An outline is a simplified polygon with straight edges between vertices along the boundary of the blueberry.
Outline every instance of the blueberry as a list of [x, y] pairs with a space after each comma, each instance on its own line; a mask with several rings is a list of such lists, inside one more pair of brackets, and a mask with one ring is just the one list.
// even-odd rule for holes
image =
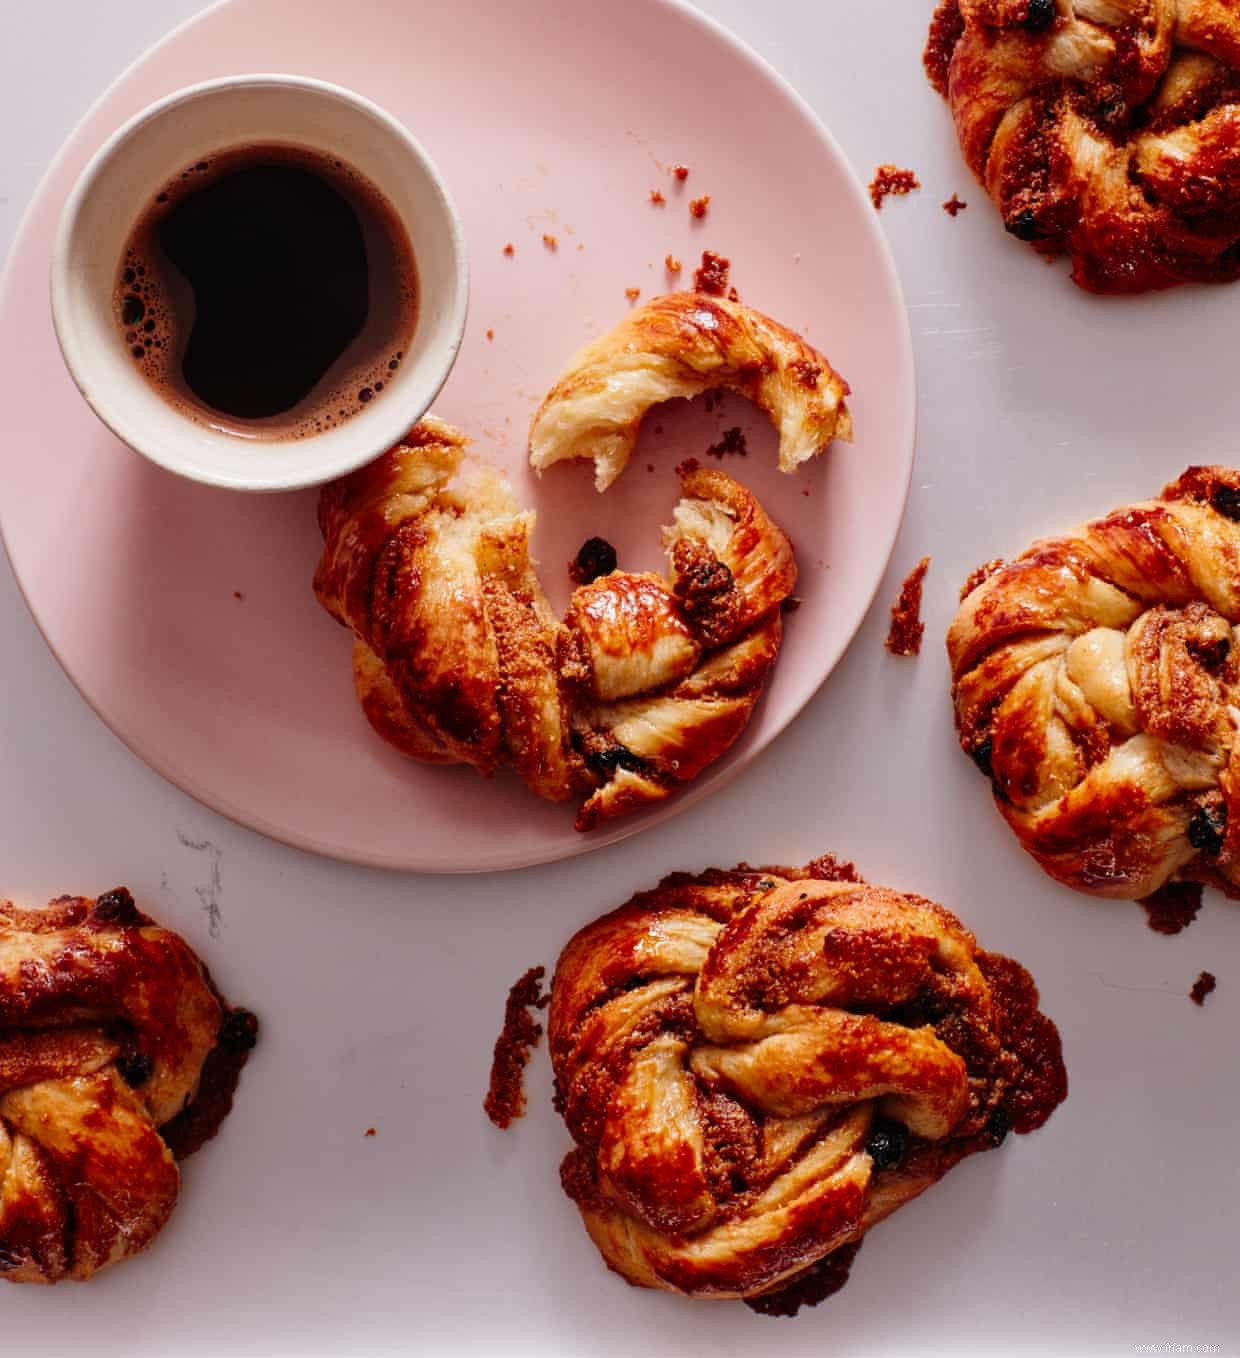
[[986, 1124], [986, 1134], [994, 1146], [998, 1146], [1002, 1144], [1011, 1129], [1010, 1119], [1004, 1108], [1000, 1107], [992, 1112]]
[[572, 575], [579, 584], [585, 584], [615, 571], [617, 567], [617, 554], [615, 549], [609, 542], [599, 537], [591, 537], [581, 547], [574, 560]]
[[224, 1019], [218, 1034], [218, 1042], [220, 1046], [238, 1050], [249, 1050], [255, 1047], [257, 1042], [258, 1020], [252, 1013], [243, 1009], [236, 1009], [229, 1012]]
[[908, 1136], [904, 1128], [897, 1123], [882, 1121], [875, 1124], [866, 1143], [866, 1150], [873, 1161], [876, 1168], [882, 1170], [892, 1169], [899, 1165], [907, 1151]]
[[1053, 24], [1057, 15], [1056, 0], [1029, 0], [1027, 16], [1023, 22], [1022, 27], [1031, 32], [1043, 32]]
[[98, 922], [116, 924], [122, 926], [137, 924], [140, 918], [133, 898], [128, 889], [121, 887], [108, 892], [97, 898], [93, 911], [93, 918]]
[[1035, 215], [1032, 210], [1024, 210], [1005, 222], [1005, 229], [1014, 236], [1023, 241], [1029, 242], [1037, 240], [1041, 233]]
[[137, 1089], [148, 1080], [153, 1072], [154, 1064], [151, 1058], [143, 1052], [137, 1051], [121, 1056], [116, 1063], [118, 1071], [129, 1086]]
[[585, 762], [590, 769], [601, 775], [608, 775], [619, 769], [627, 769], [631, 771], [641, 771], [644, 767], [643, 760], [625, 747], [617, 744], [606, 749], [590, 753], [585, 756]]
[[993, 776], [992, 760], [993, 756], [993, 739], [988, 736], [970, 751], [970, 756], [980, 771], [989, 778]]
[[1240, 488], [1223, 485], [1218, 485], [1211, 496], [1211, 502], [1215, 510], [1229, 519], [1240, 521]]
[[1222, 850], [1226, 828], [1226, 810], [1225, 806], [1211, 807], [1204, 806], [1199, 808], [1190, 821], [1187, 833], [1189, 843], [1195, 848], [1208, 855], [1216, 855]]

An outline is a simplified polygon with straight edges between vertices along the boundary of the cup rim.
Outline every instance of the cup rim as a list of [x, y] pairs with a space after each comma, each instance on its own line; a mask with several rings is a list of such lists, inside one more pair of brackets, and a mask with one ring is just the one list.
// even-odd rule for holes
[[[275, 72], [253, 72], [214, 78], [177, 89], [144, 107], [114, 130], [92, 155], [75, 182], [61, 210], [51, 252], [50, 295], [53, 326], [63, 361], [79, 393], [102, 423], [130, 449], [169, 472], [198, 483], [236, 491], [277, 492], [317, 486], [364, 466], [394, 445], [430, 408], [454, 368], [463, 340], [469, 305], [469, 263], [462, 221], [442, 175], [429, 153], [403, 123], [375, 102], [349, 88], [313, 77]], [[70, 319], [74, 286], [69, 273], [71, 246], [84, 202], [97, 185], [119, 148], [148, 124], [197, 99], [237, 88], [293, 88], [352, 106], [382, 126], [420, 164], [447, 227], [453, 265], [444, 341], [422, 360], [428, 380], [412, 409], [402, 409], [398, 403], [377, 402], [364, 414], [371, 436], [359, 447], [310, 467], [305, 473], [258, 473], [247, 475], [188, 464], [163, 446], [151, 447], [135, 435], [123, 413], [99, 386], [93, 389]], [[300, 447], [313, 448], [314, 438], [299, 440]]]

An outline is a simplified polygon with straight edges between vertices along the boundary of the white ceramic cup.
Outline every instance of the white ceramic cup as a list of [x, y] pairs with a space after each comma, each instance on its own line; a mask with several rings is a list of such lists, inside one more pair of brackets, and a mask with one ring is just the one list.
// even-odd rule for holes
[[[392, 445], [428, 410], [454, 364], [462, 338], [468, 305], [468, 267], [461, 223], [440, 176], [427, 154], [400, 123], [371, 102], [345, 89], [310, 78], [255, 73], [215, 80], [181, 90], [150, 106], [118, 130], [93, 157], [67, 200], [54, 242], [51, 284], [52, 311], [60, 348], [74, 380], [92, 409], [120, 439], [158, 465], [199, 482], [242, 490], [280, 490], [322, 483], [368, 462]], [[380, 396], [333, 428], [297, 439], [265, 441], [240, 437], [199, 424], [160, 395], [134, 362], [114, 315], [114, 290], [129, 234], [144, 209], [169, 180], [189, 165], [226, 148], [264, 142], [309, 147], [341, 158], [380, 189], [409, 232], [418, 270], [419, 306], [413, 342]]]

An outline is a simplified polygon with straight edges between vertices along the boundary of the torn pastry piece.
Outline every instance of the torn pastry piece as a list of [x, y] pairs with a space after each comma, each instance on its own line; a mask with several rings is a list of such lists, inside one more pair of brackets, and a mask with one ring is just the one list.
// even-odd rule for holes
[[825, 357], [786, 327], [741, 303], [702, 293], [676, 293], [656, 298], [630, 312], [613, 330], [588, 345], [575, 357], [541, 404], [530, 429], [530, 461], [538, 472], [565, 459], [593, 459], [597, 490], [604, 491], [621, 474], [637, 441], [643, 416], [654, 404], [675, 398], [689, 398], [723, 387], [750, 398], [770, 419], [780, 435], [779, 467], [788, 473], [825, 450], [832, 440], [852, 438], [847, 385]]
[[538, 796], [561, 801], [571, 796], [580, 773], [567, 741], [567, 726], [556, 673], [558, 624], [528, 555], [534, 515], [520, 512], [505, 480], [488, 468], [457, 484], [465, 437], [443, 423], [429, 418], [374, 463], [324, 488], [319, 504], [324, 549], [313, 587], [322, 605], [357, 637], [354, 664], [359, 698], [376, 731], [408, 755], [434, 763], [466, 763], [487, 774], [510, 764]]
[[680, 472], [683, 496], [663, 537], [672, 564], [671, 581], [616, 571], [575, 592], [566, 617], [565, 678], [576, 688], [572, 704], [572, 742], [597, 786], [578, 814], [578, 828], [591, 829], [602, 821], [666, 798], [722, 756], [745, 730], [779, 652], [782, 635], [780, 605], [796, 585], [796, 568], [790, 543], [750, 492], [721, 471], [685, 466]]
[[841, 877], [837, 864], [804, 868], [676, 874], [580, 931], [565, 947], [554, 974], [548, 1031], [559, 1105], [575, 1144], [560, 1174], [606, 1264], [632, 1283], [697, 1298], [753, 1300], [796, 1289], [835, 1252], [854, 1248], [870, 1228], [937, 1181], [965, 1156], [1000, 1145], [1009, 1129], [1027, 1133], [1042, 1125], [1068, 1092], [1058, 1033], [1038, 1008], [1036, 986], [1017, 962], [978, 950], [974, 937], [949, 910], [924, 899]]
[[1133, 292], [1191, 281], [1230, 281], [1240, 275], [1240, 8], [1226, 0], [940, 0], [924, 58], [932, 81], [950, 103], [964, 157], [998, 208], [1008, 231], [1046, 254], [1069, 254], [1077, 284], [1099, 293]]
[[671, 577], [608, 570], [576, 589], [562, 624], [551, 613], [528, 553], [533, 514], [518, 512], [507, 484], [491, 471], [457, 483], [464, 438], [439, 422], [425, 421], [376, 463], [324, 489], [319, 509], [325, 547], [314, 584], [320, 603], [354, 633], [354, 676], [362, 708], [375, 731], [400, 751], [425, 763], [468, 763], [486, 775], [511, 765], [535, 794], [554, 801], [586, 795], [577, 823], [582, 830], [669, 795], [718, 759], [744, 731], [780, 650], [779, 608], [796, 583], [791, 545], [750, 493], [724, 473], [688, 465], [681, 469], [683, 497], [664, 536], [672, 563]]
[[1240, 472], [1222, 467], [1193, 467], [1155, 499], [1124, 507], [1061, 536], [1036, 543], [1021, 556], [983, 575], [964, 598], [947, 637], [959, 742], [993, 785], [995, 805], [1046, 873], [1077, 890], [1099, 896], [1144, 900], [1176, 881], [1205, 881], [1240, 896], [1240, 784], [1237, 779], [1237, 721], [1240, 704], [1240, 658], [1233, 644], [1240, 611]]
[[181, 1182], [176, 1160], [211, 1138], [229, 1109], [238, 1075], [257, 1034], [253, 1015], [227, 1009], [199, 961], [182, 939], [151, 922], [122, 887], [93, 900], [64, 896], [43, 909], [22, 909], [0, 900], [0, 1280], [40, 1283], [80, 1280], [147, 1247], [160, 1231], [176, 1203]]

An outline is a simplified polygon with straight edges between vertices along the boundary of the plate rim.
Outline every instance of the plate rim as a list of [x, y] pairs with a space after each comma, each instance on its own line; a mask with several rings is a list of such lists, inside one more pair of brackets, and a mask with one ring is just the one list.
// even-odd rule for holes
[[[20, 595], [43, 641], [80, 698], [126, 750], [170, 785], [236, 825], [282, 845], [333, 861], [403, 874], [435, 876], [472, 876], [519, 871], [579, 858], [614, 845], [674, 819], [730, 783], [771, 748], [819, 694], [853, 644], [871, 610], [891, 562], [906, 514], [916, 460], [918, 392], [915, 352], [907, 301], [891, 245], [877, 220], [870, 220], [868, 195], [855, 168], [826, 123], [789, 80], [760, 53], [720, 21], [696, 8], [689, 0], [645, 0], [706, 31], [761, 73], [804, 119], [817, 138], [845, 171], [843, 178], [877, 247], [881, 275], [896, 304], [900, 372], [895, 380], [907, 386], [906, 414], [896, 441], [906, 452], [903, 484], [893, 488], [898, 506], [895, 528], [869, 593], [855, 601], [844, 639], [803, 701], [770, 731], [763, 745], [740, 759], [733, 758], [657, 807], [641, 812], [600, 833], [580, 834], [560, 851], [510, 852], [502, 861], [479, 866], [412, 863], [407, 859], [325, 842], [270, 823], [265, 817], [233, 806], [228, 798], [201, 788], [192, 772], [175, 771], [161, 753], [144, 745], [139, 736], [123, 733], [100, 709], [57, 648], [32, 601], [11, 552], [4, 527], [6, 514], [0, 501], [0, 541]], [[68, 132], [38, 180], [19, 221], [0, 278], [0, 312], [4, 309], [37, 206], [79, 137], [119, 86], [141, 65], [220, 10], [243, 6], [246, 0], [215, 0], [143, 49], [106, 85]]]

